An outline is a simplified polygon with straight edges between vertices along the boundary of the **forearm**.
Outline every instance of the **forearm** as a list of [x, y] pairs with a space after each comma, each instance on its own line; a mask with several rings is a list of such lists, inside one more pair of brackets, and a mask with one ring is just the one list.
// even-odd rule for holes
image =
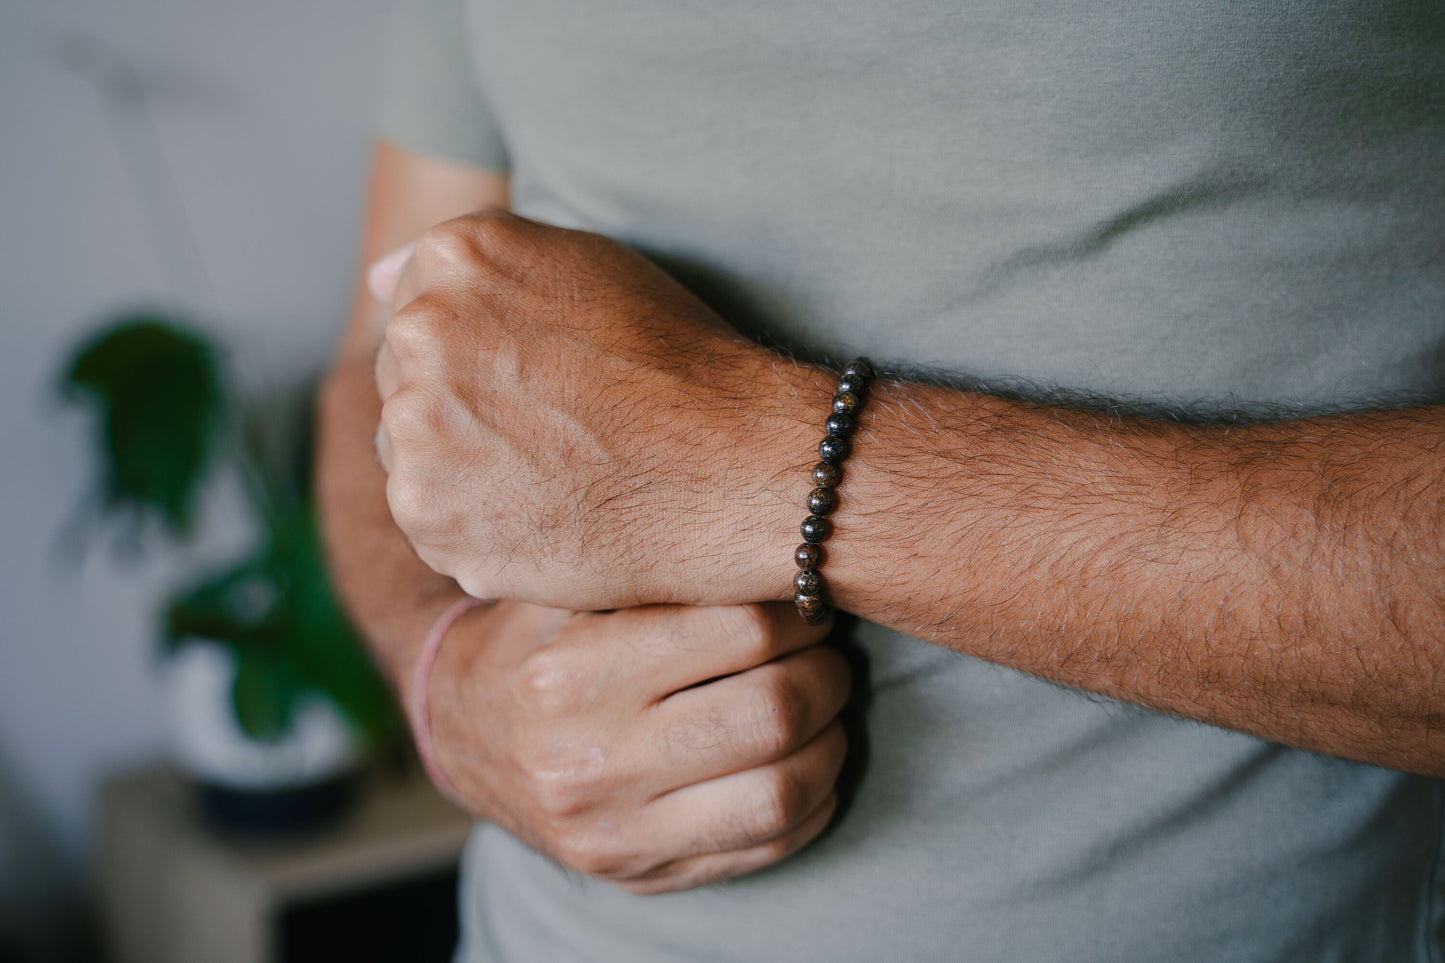
[[926, 640], [1079, 688], [1300, 746], [1398, 768], [1437, 773], [1445, 771], [1445, 744], [1435, 730], [1445, 716], [1445, 551], [1440, 500], [1445, 423], [1438, 408], [1398, 411], [1229, 428], [1118, 418], [916, 385], [888, 384], [874, 392], [846, 469], [825, 575], [839, 607]]
[[390, 306], [378, 303], [363, 283], [367, 266], [381, 256], [413, 240], [433, 224], [466, 211], [507, 203], [507, 182], [499, 175], [412, 153], [383, 143], [375, 147], [362, 232], [354, 306], [321, 396], [318, 415], [317, 496], [332, 576], [345, 605], [393, 682], [404, 679], [432, 621], [460, 592], [451, 579], [440, 576], [420, 561], [390, 515], [385, 496], [386, 477], [376, 460], [373, 444], [382, 406], [375, 384], [373, 364]]

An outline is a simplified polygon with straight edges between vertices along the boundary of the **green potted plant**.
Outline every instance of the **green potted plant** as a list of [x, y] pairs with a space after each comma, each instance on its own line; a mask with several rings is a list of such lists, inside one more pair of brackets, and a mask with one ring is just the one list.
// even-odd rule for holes
[[97, 518], [124, 526], [121, 535], [140, 553], [175, 545], [193, 535], [204, 480], [226, 467], [239, 474], [258, 533], [254, 548], [229, 564], [182, 584], [164, 603], [158, 626], [171, 697], [177, 759], [195, 780], [209, 814], [234, 829], [286, 829], [314, 823], [337, 811], [349, 795], [360, 760], [369, 750], [393, 744], [403, 731], [394, 701], [331, 592], [316, 528], [310, 479], [312, 392], [305, 387], [246, 398], [233, 388], [216, 343], [194, 326], [159, 315], [127, 315], [105, 326], [78, 349], [60, 379], [65, 395], [94, 409], [100, 470]]

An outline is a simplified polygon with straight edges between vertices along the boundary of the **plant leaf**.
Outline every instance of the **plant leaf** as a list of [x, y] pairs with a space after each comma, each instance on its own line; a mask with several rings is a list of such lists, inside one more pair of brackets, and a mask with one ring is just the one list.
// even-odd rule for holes
[[233, 688], [233, 701], [237, 719], [244, 731], [253, 738], [267, 741], [279, 739], [290, 725], [300, 691], [293, 673], [284, 658], [278, 658], [276, 654], [245, 647], [237, 650], [238, 659], [236, 679]]
[[198, 487], [214, 455], [225, 422], [226, 406], [217, 353], [210, 340], [182, 324], [152, 315], [131, 315], [118, 320], [81, 347], [62, 379], [65, 395], [90, 402], [99, 412], [105, 507], [155, 513], [176, 535], [190, 532]]
[[307, 505], [294, 511], [278, 513], [268, 519], [270, 571], [280, 585], [282, 602], [274, 626], [289, 657], [304, 682], [327, 693], [367, 738], [379, 745], [399, 736], [404, 729], [392, 695], [333, 593], [313, 514]]
[[225, 642], [236, 648], [247, 646], [264, 648], [277, 646], [276, 613], [279, 590], [269, 572], [265, 553], [261, 552], [237, 565], [208, 577], [172, 598], [163, 617], [163, 642], [167, 650], [173, 650], [188, 639], [204, 639]]

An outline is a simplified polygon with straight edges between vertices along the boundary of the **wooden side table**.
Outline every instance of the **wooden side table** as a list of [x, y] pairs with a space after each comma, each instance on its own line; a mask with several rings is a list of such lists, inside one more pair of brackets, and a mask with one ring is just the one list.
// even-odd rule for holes
[[[447, 802], [420, 776], [369, 779], [356, 807], [334, 827], [300, 839], [268, 841], [228, 838], [201, 821], [189, 786], [171, 769], [157, 768], [119, 775], [102, 789], [98, 879], [104, 938], [113, 963], [290, 963], [313, 954], [296, 946], [314, 940], [316, 925], [306, 920], [324, 920], [338, 930], [336, 937], [395, 934], [397, 938], [435, 912], [455, 924], [453, 878], [472, 820]], [[430, 882], [429, 897], [419, 905], [416, 885]]]

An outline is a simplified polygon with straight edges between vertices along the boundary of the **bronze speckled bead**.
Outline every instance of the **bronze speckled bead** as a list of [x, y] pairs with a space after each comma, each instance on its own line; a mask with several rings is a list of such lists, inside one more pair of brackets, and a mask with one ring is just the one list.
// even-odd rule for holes
[[833, 412], [851, 415], [857, 411], [860, 405], [860, 398], [858, 394], [840, 390], [834, 397], [832, 404]]
[[813, 489], [808, 496], [806, 504], [810, 512], [815, 515], [827, 515], [833, 510], [836, 504], [836, 497], [832, 489], [821, 487]]
[[825, 604], [821, 595], [811, 595], [800, 592], [794, 594], [794, 602], [800, 612], [805, 613], [817, 612], [823, 608]]
[[842, 460], [847, 455], [849, 448], [848, 441], [843, 438], [827, 437], [819, 445], [818, 450], [819, 456], [824, 462], [836, 463]]
[[812, 471], [812, 481], [816, 487], [833, 488], [841, 481], [841, 470], [839, 466], [825, 462], [819, 462]]
[[830, 526], [825, 518], [815, 515], [809, 515], [803, 521], [800, 526], [801, 535], [805, 542], [815, 544], [825, 539], [829, 533]]
[[804, 542], [795, 549], [794, 561], [800, 569], [817, 569], [822, 559], [822, 554], [820, 546]]
[[832, 615], [833, 609], [825, 604], [818, 610], [814, 612], [805, 612], [800, 609], [800, 615], [806, 624], [811, 625], [819, 625], [825, 623]]
[[850, 393], [856, 395], [861, 395], [864, 390], [866, 383], [863, 378], [857, 375], [845, 374], [840, 379], [836, 388], [837, 393]]
[[858, 358], [853, 361], [844, 368], [843, 375], [852, 375], [864, 379], [872, 377], [874, 372], [869, 361], [864, 358]]
[[807, 569], [796, 572], [794, 578], [794, 586], [797, 594], [808, 596], [820, 595], [822, 588], [822, 579], [816, 571]]
[[852, 418], [848, 415], [835, 412], [827, 417], [824, 426], [827, 435], [837, 437], [848, 436], [853, 428]]

